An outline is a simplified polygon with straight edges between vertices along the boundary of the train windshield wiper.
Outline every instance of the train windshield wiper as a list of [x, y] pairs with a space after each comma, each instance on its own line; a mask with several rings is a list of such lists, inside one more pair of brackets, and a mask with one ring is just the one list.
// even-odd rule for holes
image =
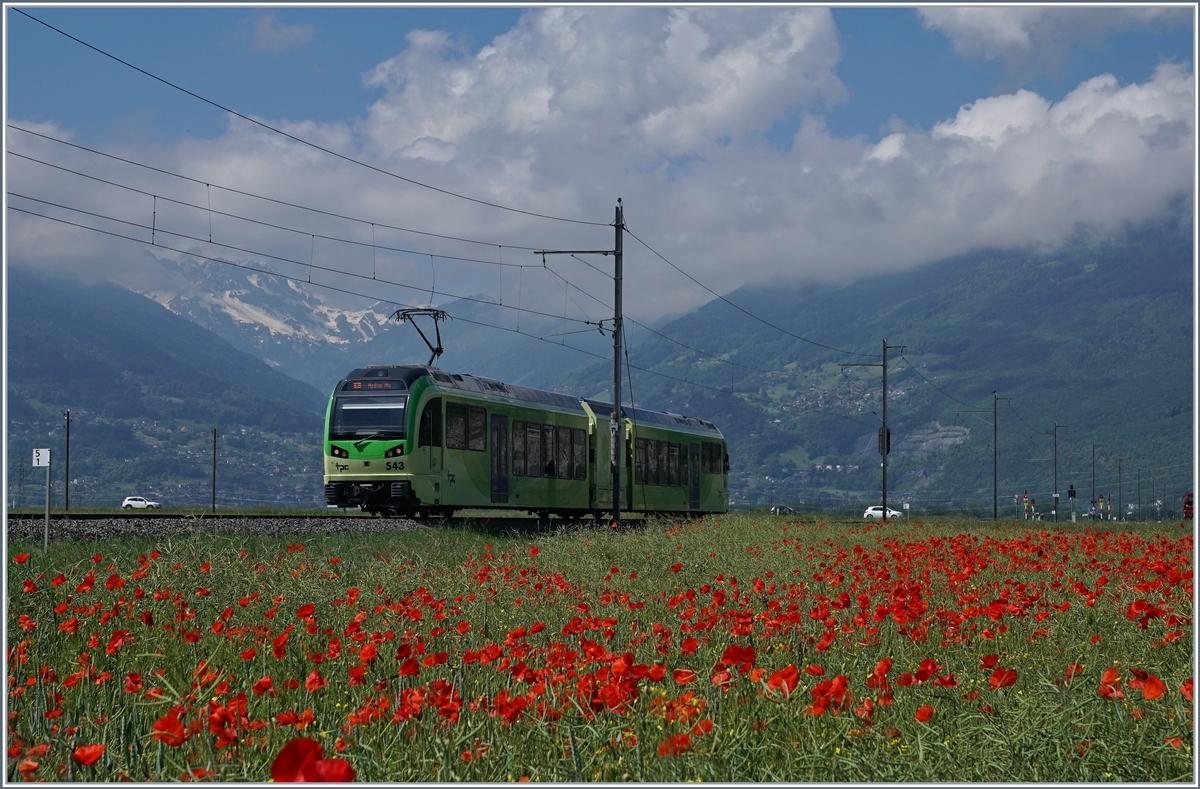
[[361, 451], [363, 445], [372, 440], [387, 438], [391, 437], [396, 438], [402, 438], [404, 435], [391, 431], [389, 432], [380, 432], [371, 434], [356, 441], [354, 445], [357, 450]]

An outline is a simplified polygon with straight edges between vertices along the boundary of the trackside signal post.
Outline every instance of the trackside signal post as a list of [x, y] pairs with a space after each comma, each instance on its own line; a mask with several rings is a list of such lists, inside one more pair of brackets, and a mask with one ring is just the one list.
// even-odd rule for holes
[[613, 250], [539, 250], [534, 253], [544, 256], [551, 254], [590, 254], [613, 255], [615, 259], [614, 272], [613, 363], [613, 403], [610, 421], [610, 459], [612, 478], [613, 499], [612, 520], [614, 525], [620, 523], [620, 500], [622, 468], [625, 454], [621, 414], [622, 385], [621, 378], [621, 349], [623, 326], [622, 300], [623, 260], [623, 236], [624, 226], [622, 200], [618, 197], [614, 221], [615, 241]]
[[51, 450], [48, 448], [33, 450], [33, 467], [45, 466], [46, 470], [45, 507], [44, 536], [44, 550], [48, 550], [49, 517], [51, 488]]

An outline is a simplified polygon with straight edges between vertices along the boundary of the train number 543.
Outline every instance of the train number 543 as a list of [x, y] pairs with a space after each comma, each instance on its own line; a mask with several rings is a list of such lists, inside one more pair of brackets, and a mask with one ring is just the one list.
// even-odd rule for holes
[[405, 465], [403, 461], [388, 461], [386, 464], [386, 470], [390, 471], [395, 470], [399, 471], [405, 469]]

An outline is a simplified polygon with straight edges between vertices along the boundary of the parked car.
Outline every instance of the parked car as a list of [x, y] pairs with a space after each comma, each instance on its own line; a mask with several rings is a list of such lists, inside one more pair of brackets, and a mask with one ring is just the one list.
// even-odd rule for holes
[[[863, 515], [864, 519], [883, 519], [883, 510], [882, 506], [873, 506], [866, 509]], [[903, 517], [903, 513], [892, 509], [888, 507], [887, 514], [887, 519]]]
[[131, 496], [125, 498], [122, 502], [121, 507], [126, 509], [137, 508], [161, 508], [161, 503], [155, 501], [151, 501], [139, 496]]
[[778, 505], [771, 507], [770, 512], [772, 515], [776, 515], [797, 514], [797, 510], [787, 506]]

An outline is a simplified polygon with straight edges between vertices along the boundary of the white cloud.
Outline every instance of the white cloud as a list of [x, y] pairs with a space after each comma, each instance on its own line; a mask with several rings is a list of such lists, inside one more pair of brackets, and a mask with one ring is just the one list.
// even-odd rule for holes
[[[1194, 75], [1181, 65], [1163, 65], [1145, 83], [1122, 86], [1105, 74], [1086, 81], [1057, 103], [1026, 90], [977, 100], [930, 130], [906, 129], [874, 145], [861, 137], [840, 140], [825, 129], [820, 112], [844, 94], [835, 72], [839, 54], [836, 31], [827, 10], [572, 8], [529, 11], [517, 26], [474, 55], [454, 50], [443, 33], [413, 34], [404, 50], [364, 77], [385, 94], [359, 118], [336, 123], [271, 121], [338, 151], [423, 183], [538, 213], [610, 223], [616, 197], [623, 197], [630, 230], [671, 260], [722, 293], [748, 282], [838, 280], [917, 265], [979, 247], [1061, 243], [1081, 222], [1106, 232], [1159, 214], [1181, 195], [1192, 196], [1195, 142]], [[612, 245], [613, 229], [553, 222], [473, 204], [374, 173], [239, 121], [214, 140], [185, 140], [167, 148], [112, 151], [199, 179], [375, 222], [352, 223], [176, 181], [9, 133], [9, 147], [203, 207], [191, 210], [158, 200], [157, 228], [182, 232], [216, 240], [285, 257], [303, 278], [308, 261], [360, 274], [359, 280], [315, 271], [312, 279], [400, 303], [429, 300], [429, 293], [382, 285], [385, 278], [454, 293], [482, 293], [515, 304], [599, 319], [607, 308], [562, 285], [527, 248], [603, 249]], [[140, 255], [133, 246], [9, 213], [10, 261], [102, 265]], [[9, 188], [148, 225], [152, 199], [94, 185], [9, 157]], [[627, 238], [625, 300], [630, 315], [642, 321], [691, 309], [712, 298]], [[547, 263], [601, 301], [611, 303], [611, 281], [569, 257]], [[789, 151], [779, 151], [762, 133], [800, 107], [804, 119]], [[519, 271], [386, 250], [384, 246], [534, 266]], [[206, 213], [211, 207], [304, 230], [292, 233]], [[485, 247], [386, 229], [385, 224], [493, 242]], [[250, 255], [175, 238], [179, 248], [243, 258]], [[608, 271], [609, 258], [588, 258], [595, 267]], [[123, 227], [121, 232], [149, 237], [149, 229]], [[315, 237], [322, 234], [357, 241], [352, 245]]]
[[231, 37], [233, 41], [247, 46], [251, 51], [277, 54], [306, 45], [314, 39], [316, 34], [316, 28], [313, 24], [289, 25], [280, 22], [274, 12], [257, 15], [242, 25]]
[[999, 60], [1019, 79], [1028, 79], [1042, 69], [1055, 74], [1074, 43], [1090, 48], [1100, 44], [1112, 33], [1138, 28], [1158, 28], [1192, 24], [1192, 8], [1158, 6], [1110, 7], [1093, 8], [1064, 6], [1055, 7], [1021, 6], [1001, 7], [971, 6], [965, 7], [938, 6], [918, 9], [925, 28], [939, 31], [950, 39], [956, 51], [965, 58]]

